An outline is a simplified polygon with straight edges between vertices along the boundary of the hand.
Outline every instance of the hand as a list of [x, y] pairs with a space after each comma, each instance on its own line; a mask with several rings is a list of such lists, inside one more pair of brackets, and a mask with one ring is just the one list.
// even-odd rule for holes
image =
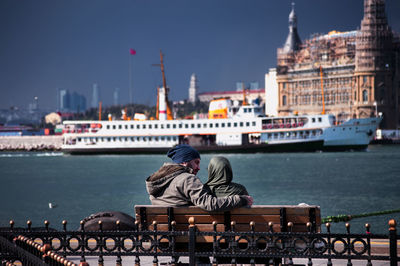
[[251, 196], [245, 195], [245, 197], [247, 201], [247, 206], [249, 206], [249, 207], [253, 205], [254, 200]]

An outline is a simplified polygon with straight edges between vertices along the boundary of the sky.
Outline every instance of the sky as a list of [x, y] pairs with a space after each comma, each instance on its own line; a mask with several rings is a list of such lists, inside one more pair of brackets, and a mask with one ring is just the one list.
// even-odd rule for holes
[[[129, 90], [132, 86], [133, 104], [156, 105], [156, 89], [162, 82], [160, 67], [153, 64], [160, 64], [160, 49], [164, 55], [165, 72], [171, 100], [188, 99], [188, 90], [191, 74], [195, 73], [199, 82], [199, 92], [234, 90], [237, 82], [257, 82], [264, 89], [264, 77], [268, 70], [276, 66], [276, 49], [283, 46], [288, 34], [288, 16], [291, 10], [292, 0], [63, 0], [0, 0], [0, 109], [7, 109], [13, 106], [25, 108], [38, 96], [40, 108], [56, 109], [57, 87], [85, 95], [90, 106], [93, 82], [98, 84], [103, 105], [112, 105], [114, 88], [120, 88], [120, 103], [125, 104], [130, 102]], [[347, 31], [359, 29], [363, 13], [363, 0], [296, 0], [295, 6], [298, 22], [298, 30], [301, 40], [308, 39], [314, 33], [327, 33], [332, 30]], [[393, 30], [400, 32], [400, 0], [386, 0], [386, 11], [389, 23]], [[129, 52], [131, 48], [137, 51], [132, 57]]]

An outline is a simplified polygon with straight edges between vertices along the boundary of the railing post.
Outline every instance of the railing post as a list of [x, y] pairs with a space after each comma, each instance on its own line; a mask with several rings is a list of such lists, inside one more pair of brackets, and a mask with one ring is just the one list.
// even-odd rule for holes
[[390, 250], [390, 265], [393, 266], [397, 266], [397, 240], [396, 225], [396, 221], [393, 219], [392, 218], [389, 222], [389, 232]]
[[190, 217], [188, 221], [189, 221], [189, 241], [188, 245], [189, 257], [189, 265], [191, 266], [195, 266], [196, 261], [195, 250], [196, 234], [195, 221], [194, 217]]

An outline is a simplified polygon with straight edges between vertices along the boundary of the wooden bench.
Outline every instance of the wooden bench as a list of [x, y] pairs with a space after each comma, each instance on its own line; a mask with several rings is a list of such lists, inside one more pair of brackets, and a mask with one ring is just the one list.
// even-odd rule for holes
[[[169, 207], [149, 205], [136, 205], [135, 210], [136, 220], [140, 226], [140, 230], [153, 230], [153, 221], [157, 222], [157, 230], [162, 231], [167, 231], [171, 230], [171, 222], [176, 221], [175, 230], [180, 231], [187, 231], [189, 226], [189, 218], [193, 217], [197, 232], [209, 232], [214, 231], [213, 221], [217, 223], [217, 232], [231, 231], [232, 222], [236, 222], [234, 230], [238, 232], [250, 231], [250, 223], [253, 221], [255, 232], [268, 232], [272, 222], [272, 228], [274, 232], [288, 232], [288, 222], [293, 223], [292, 232], [308, 232], [307, 223], [311, 223], [311, 232], [319, 232], [321, 223], [320, 210], [319, 206], [278, 205], [254, 205], [249, 208], [247, 207], [234, 209], [230, 211], [218, 212], [209, 212], [193, 206], [187, 207]], [[203, 238], [199, 240], [209, 242]]]

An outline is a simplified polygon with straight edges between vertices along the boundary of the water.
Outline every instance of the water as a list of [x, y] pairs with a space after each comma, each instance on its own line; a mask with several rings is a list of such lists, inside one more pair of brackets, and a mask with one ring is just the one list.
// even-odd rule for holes
[[[79, 228], [79, 221], [90, 214], [107, 210], [115, 210], [125, 212], [134, 216], [134, 204], [150, 204], [144, 182], [145, 178], [157, 170], [162, 163], [170, 160], [164, 155], [67, 156], [60, 153], [0, 153], [0, 226], [8, 226], [10, 218], [14, 220], [17, 226], [26, 226], [26, 221], [31, 220], [34, 226], [43, 226], [44, 219], [50, 221], [51, 227], [60, 228], [62, 220], [67, 220], [69, 229]], [[292, 204], [307, 203], [321, 206], [322, 218], [329, 215], [366, 213], [400, 208], [400, 146], [377, 146], [372, 146], [365, 152], [317, 153], [235, 154], [226, 154], [233, 167], [234, 181], [243, 184], [254, 198], [256, 204]], [[373, 233], [387, 233], [387, 222], [391, 217], [400, 222], [400, 213], [351, 220], [352, 232], [363, 232], [365, 223], [371, 223]], [[201, 169], [198, 175], [205, 183], [207, 176], [206, 168], [212, 155], [202, 155]], [[333, 232], [344, 231], [344, 223], [333, 224]], [[50, 209], [48, 205], [50, 201], [58, 207]]]

